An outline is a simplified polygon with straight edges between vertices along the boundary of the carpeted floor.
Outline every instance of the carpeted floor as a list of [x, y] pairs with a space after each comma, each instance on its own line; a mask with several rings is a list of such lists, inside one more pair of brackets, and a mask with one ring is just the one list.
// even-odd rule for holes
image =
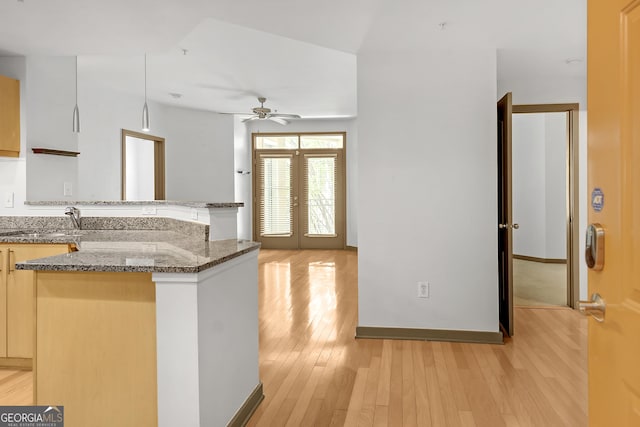
[[566, 296], [566, 291], [567, 273], [565, 264], [549, 264], [515, 259], [513, 260], [514, 272], [514, 305], [521, 306], [563, 306], [567, 305]]

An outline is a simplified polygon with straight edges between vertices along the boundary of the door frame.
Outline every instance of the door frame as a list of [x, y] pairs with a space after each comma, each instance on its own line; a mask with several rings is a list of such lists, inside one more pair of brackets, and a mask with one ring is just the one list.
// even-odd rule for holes
[[[343, 196], [342, 205], [343, 222], [340, 228], [343, 238], [343, 249], [346, 249], [347, 239], [347, 156], [347, 131], [315, 131], [311, 132], [301, 131], [296, 132], [252, 132], [251, 136], [252, 182], [252, 199], [251, 221], [253, 232], [253, 241], [259, 241], [258, 207], [258, 185], [257, 162], [256, 151], [266, 151], [256, 149], [256, 137], [263, 136], [276, 136], [337, 135], [341, 135], [343, 140], [343, 146], [340, 166], [343, 174], [340, 190]], [[292, 152], [297, 152], [300, 157], [305, 153], [312, 152], [331, 151], [336, 149], [301, 149], [296, 149], [286, 150]], [[300, 233], [298, 229], [298, 248], [301, 248]], [[272, 150], [275, 152], [281, 151], [279, 150]], [[297, 210], [302, 212], [302, 209]]]
[[165, 189], [165, 138], [160, 137], [144, 133], [123, 129], [121, 131], [121, 200], [125, 200], [126, 194], [126, 137], [129, 136], [135, 138], [154, 141], [154, 200], [166, 200]]
[[569, 103], [567, 104], [529, 104], [512, 106], [512, 114], [545, 113], [553, 113], [562, 112], [567, 113], [566, 175], [566, 232], [567, 254], [567, 305], [574, 309], [579, 295], [579, 259], [579, 174], [579, 103]]

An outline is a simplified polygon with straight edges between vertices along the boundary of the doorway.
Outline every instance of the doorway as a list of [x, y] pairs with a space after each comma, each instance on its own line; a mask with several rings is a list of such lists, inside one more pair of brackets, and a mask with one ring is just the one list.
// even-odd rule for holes
[[[557, 252], [549, 251], [556, 254], [550, 257], [528, 257], [533, 259], [526, 259], [517, 261], [539, 261], [562, 262], [566, 259], [566, 271], [560, 274], [566, 276], [565, 305], [574, 308], [578, 287], [578, 270], [579, 266], [578, 243], [578, 104], [512, 105], [510, 92], [498, 102], [498, 213], [499, 309], [500, 325], [508, 336], [513, 335], [514, 275], [514, 236], [520, 232], [521, 226], [527, 227], [527, 232], [531, 231], [533, 222], [541, 220], [538, 206], [525, 210], [520, 209], [516, 215], [527, 215], [534, 219], [520, 224], [520, 219], [514, 216], [513, 145], [512, 141], [513, 121], [513, 114], [561, 113], [566, 131], [565, 138], [560, 141], [561, 146], [554, 145], [553, 149], [565, 153], [560, 161], [564, 163], [564, 180], [557, 178], [549, 178], [549, 184], [557, 184], [557, 181], [565, 181], [559, 190], [563, 195], [563, 200], [560, 204], [560, 209], [564, 208], [564, 218], [558, 227], [550, 233], [554, 238], [559, 233], [564, 235], [565, 258], [558, 257]], [[519, 187], [518, 192], [532, 191], [533, 186], [540, 185], [540, 180], [529, 179], [530, 186]], [[558, 163], [558, 155], [551, 159]], [[515, 248], [523, 248], [517, 242]], [[553, 186], [553, 191], [558, 192], [558, 188]], [[546, 216], [546, 207], [541, 210]], [[556, 240], [555, 244], [556, 250], [558, 245]]]
[[568, 197], [567, 174], [567, 143], [569, 136], [568, 112], [538, 112], [514, 113], [512, 127], [512, 145], [513, 217], [520, 227], [513, 237], [514, 288], [514, 304], [521, 306], [567, 306], [570, 299], [568, 292], [567, 255], [567, 203]]
[[128, 130], [122, 129], [121, 137], [122, 155], [122, 173], [121, 196], [122, 200], [134, 201], [139, 200], [165, 200], [165, 171], [164, 138]]
[[264, 249], [343, 249], [345, 245], [346, 218], [345, 157], [346, 132], [331, 133], [257, 133], [252, 135], [253, 145], [254, 173], [253, 191], [254, 201], [254, 240], [261, 242]]

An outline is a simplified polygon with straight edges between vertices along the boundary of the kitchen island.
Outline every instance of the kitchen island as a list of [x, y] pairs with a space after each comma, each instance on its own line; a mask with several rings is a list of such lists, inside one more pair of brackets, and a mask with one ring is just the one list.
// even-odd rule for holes
[[183, 226], [154, 230], [64, 230], [56, 233], [49, 230], [0, 230], [0, 243], [65, 243], [78, 250], [60, 255], [17, 263], [15, 269], [34, 271], [35, 322], [34, 381], [34, 404], [64, 406], [66, 426], [210, 426], [241, 425], [262, 400], [262, 388], [258, 375], [258, 332], [257, 259], [259, 244], [235, 239], [211, 241], [191, 222]]

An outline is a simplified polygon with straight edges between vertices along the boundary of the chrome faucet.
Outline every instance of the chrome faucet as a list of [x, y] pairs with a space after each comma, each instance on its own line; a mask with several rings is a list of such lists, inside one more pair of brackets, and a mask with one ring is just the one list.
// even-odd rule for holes
[[80, 210], [75, 207], [67, 207], [65, 210], [65, 215], [68, 215], [72, 221], [75, 229], [81, 229], [80, 214]]

